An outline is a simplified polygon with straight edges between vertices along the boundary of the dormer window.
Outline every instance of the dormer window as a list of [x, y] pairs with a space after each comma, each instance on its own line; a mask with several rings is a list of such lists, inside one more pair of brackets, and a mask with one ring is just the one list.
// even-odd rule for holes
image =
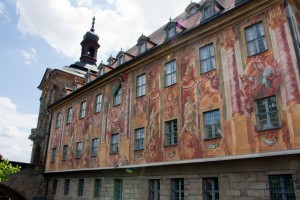
[[125, 56], [123, 55], [119, 57], [119, 65], [123, 64], [125, 61]]
[[139, 52], [142, 53], [146, 51], [147, 47], [147, 45], [145, 41], [144, 43], [142, 43], [139, 47]]
[[101, 67], [99, 71], [99, 75], [101, 76], [104, 75], [104, 67]]
[[190, 16], [196, 13], [197, 12], [197, 8], [194, 6], [195, 7], [191, 7], [189, 10], [189, 16]]
[[176, 35], [176, 27], [175, 26], [170, 28], [167, 30], [167, 38], [169, 39]]
[[203, 14], [203, 19], [207, 19], [211, 17], [215, 14], [215, 11], [214, 6], [209, 6], [205, 8], [204, 7]]
[[89, 69], [85, 76], [85, 84], [88, 84], [91, 80], [91, 76], [90, 71]]

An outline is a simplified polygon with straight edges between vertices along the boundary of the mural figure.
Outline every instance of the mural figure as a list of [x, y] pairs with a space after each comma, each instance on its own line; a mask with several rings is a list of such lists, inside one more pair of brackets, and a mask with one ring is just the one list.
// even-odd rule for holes
[[188, 95], [187, 100], [184, 106], [184, 125], [182, 129], [182, 133], [186, 130], [190, 132], [191, 133], [199, 133], [200, 131], [196, 126], [196, 118], [199, 113], [197, 110], [196, 103], [191, 101], [190, 95], [189, 97]]
[[149, 120], [149, 122], [147, 130], [147, 141], [148, 145], [150, 143], [152, 139], [156, 138], [158, 136], [157, 133], [159, 127], [157, 125], [157, 120], [156, 120], [159, 113], [161, 109], [160, 107], [157, 111], [153, 110], [155, 109], [153, 108], [150, 115]]

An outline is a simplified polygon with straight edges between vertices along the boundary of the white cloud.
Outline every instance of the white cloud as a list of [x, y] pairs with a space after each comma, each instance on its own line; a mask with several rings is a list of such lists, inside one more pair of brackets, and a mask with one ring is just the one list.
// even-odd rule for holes
[[187, 5], [190, 3], [190, 0], [142, 0], [103, 0], [101, 4], [95, 4], [96, 1], [90, 0], [51, 0], [47, 1], [33, 0], [17, 0], [17, 11], [19, 16], [18, 27], [22, 32], [35, 35], [41, 37], [60, 53], [77, 60], [80, 55], [80, 43], [85, 32], [90, 29], [92, 16], [96, 15], [96, 31], [100, 38], [99, 60], [100, 59], [105, 61], [111, 53], [115, 54], [120, 48], [127, 49], [135, 45], [137, 40], [142, 33], [148, 35], [168, 22], [169, 17], [173, 18], [182, 13]]
[[5, 6], [3, 2], [0, 2], [0, 19], [2, 17], [7, 20], [9, 20], [9, 16], [6, 10]]
[[21, 49], [19, 50], [23, 57], [24, 57], [25, 61], [26, 64], [28, 65], [32, 63], [32, 62], [36, 62], [37, 58], [36, 60], [36, 49], [34, 48], [30, 48], [28, 49]]
[[36, 127], [37, 115], [31, 114], [20, 113], [17, 109], [17, 107], [9, 98], [5, 97], [0, 97], [0, 111], [1, 115], [0, 126], [0, 153], [6, 158], [13, 161], [28, 162], [30, 161], [31, 151], [31, 146], [32, 142], [27, 138], [30, 134], [31, 128]]

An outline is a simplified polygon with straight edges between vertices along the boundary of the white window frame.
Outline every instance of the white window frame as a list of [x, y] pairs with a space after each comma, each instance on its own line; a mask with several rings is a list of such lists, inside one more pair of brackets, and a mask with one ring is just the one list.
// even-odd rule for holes
[[136, 80], [136, 93], [137, 97], [140, 97], [145, 95], [146, 89], [146, 74], [141, 74], [143, 75], [139, 75]]
[[137, 128], [139, 129], [135, 129], [135, 141], [134, 145], [135, 143], [134, 147], [135, 145], [135, 150], [143, 150], [144, 148], [144, 128]]
[[67, 113], [67, 124], [70, 124], [72, 121], [73, 114], [72, 107], [69, 107]]
[[92, 138], [91, 154], [91, 156], [97, 156], [98, 154], [99, 141], [98, 138], [94, 138], [93, 140]]
[[216, 11], [215, 13], [215, 6], [213, 5], [209, 5], [211, 6], [208, 6], [204, 8], [202, 14], [203, 12], [203, 20], [209, 19], [210, 18], [215, 15]]
[[199, 51], [200, 62], [201, 68], [200, 67], [201, 74], [204, 73], [211, 71], [216, 69], [215, 58], [214, 48], [213, 43], [206, 45], [200, 48]]
[[[274, 129], [280, 128], [280, 119], [278, 109], [276, 96], [270, 96], [268, 97], [256, 100], [256, 112], [257, 126], [257, 130], [260, 131]], [[260, 123], [263, 121], [262, 117], [265, 117], [266, 123], [264, 124]], [[274, 122], [271, 121], [272, 118], [276, 118]], [[266, 109], [265, 110], [264, 113], [263, 111], [262, 113], [262, 108]], [[278, 125], [273, 125], [273, 123], [278, 123]], [[273, 106], [274, 110], [269, 109]], [[262, 107], [260, 108], [259, 109], [260, 105]], [[264, 127], [261, 126], [264, 125]]]
[[82, 101], [84, 102], [81, 102], [80, 109], [80, 119], [85, 118], [86, 114], [86, 101]]
[[221, 128], [220, 113], [219, 109], [214, 110], [208, 111], [203, 113], [204, 127], [205, 140], [206, 139], [210, 139], [219, 138], [222, 136], [221, 132]]
[[57, 113], [55, 125], [55, 128], [60, 128], [61, 122], [61, 112], [60, 112], [58, 113]]
[[167, 87], [177, 83], [177, 71], [176, 60], [172, 60], [174, 61], [171, 61], [167, 63], [166, 62], [165, 69], [165, 86]]
[[116, 106], [121, 104], [122, 93], [122, 89], [121, 86], [120, 86], [115, 93], [113, 97], [113, 105]]
[[119, 133], [115, 134], [114, 133], [111, 137], [111, 143], [110, 154], [117, 154], [119, 151]]
[[167, 121], [165, 123], [165, 146], [177, 145], [178, 141], [178, 132], [177, 134], [178, 128], [177, 119], [173, 120]]
[[167, 39], [169, 39], [175, 36], [176, 34], [176, 26], [171, 26], [171, 27], [167, 29]]
[[80, 158], [82, 155], [82, 142], [77, 142], [76, 145], [76, 156], [75, 154], [76, 157], [74, 158]]
[[101, 111], [102, 101], [102, 93], [101, 93], [97, 95], [96, 94], [95, 101], [95, 113], [99, 113]]
[[[246, 28], [245, 29], [245, 35], [247, 46], [248, 57], [258, 54], [267, 50], [268, 50], [268, 47], [265, 35], [264, 25], [263, 25], [262, 21], [261, 21]], [[252, 39], [248, 38], [251, 36], [248, 34], [253, 34], [253, 38]], [[253, 53], [252, 51], [253, 49]]]

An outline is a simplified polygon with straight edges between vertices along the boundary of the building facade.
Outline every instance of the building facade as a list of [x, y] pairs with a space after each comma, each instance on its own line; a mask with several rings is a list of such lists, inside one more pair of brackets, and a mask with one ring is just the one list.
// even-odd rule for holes
[[[137, 44], [127, 51], [120, 51], [117, 56], [108, 58], [107, 64], [100, 63], [96, 68], [97, 51], [99, 47], [98, 38], [94, 31], [94, 20], [91, 30], [86, 33], [81, 43], [82, 49], [81, 61], [60, 70], [47, 70], [40, 86], [43, 92], [42, 99], [47, 102], [47, 112], [51, 121], [49, 128], [42, 139], [37, 141], [33, 149], [33, 160], [45, 159], [45, 173], [49, 181], [47, 195], [49, 199], [162, 199], [285, 199], [289, 200], [300, 199], [300, 90], [299, 71], [300, 67], [299, 50], [299, 1], [261, 0], [204, 0], [200, 2], [188, 5], [183, 13], [150, 35], [138, 38]], [[58, 91], [50, 102], [46, 96], [53, 91]], [[54, 87], [46, 89], [49, 84]]]

